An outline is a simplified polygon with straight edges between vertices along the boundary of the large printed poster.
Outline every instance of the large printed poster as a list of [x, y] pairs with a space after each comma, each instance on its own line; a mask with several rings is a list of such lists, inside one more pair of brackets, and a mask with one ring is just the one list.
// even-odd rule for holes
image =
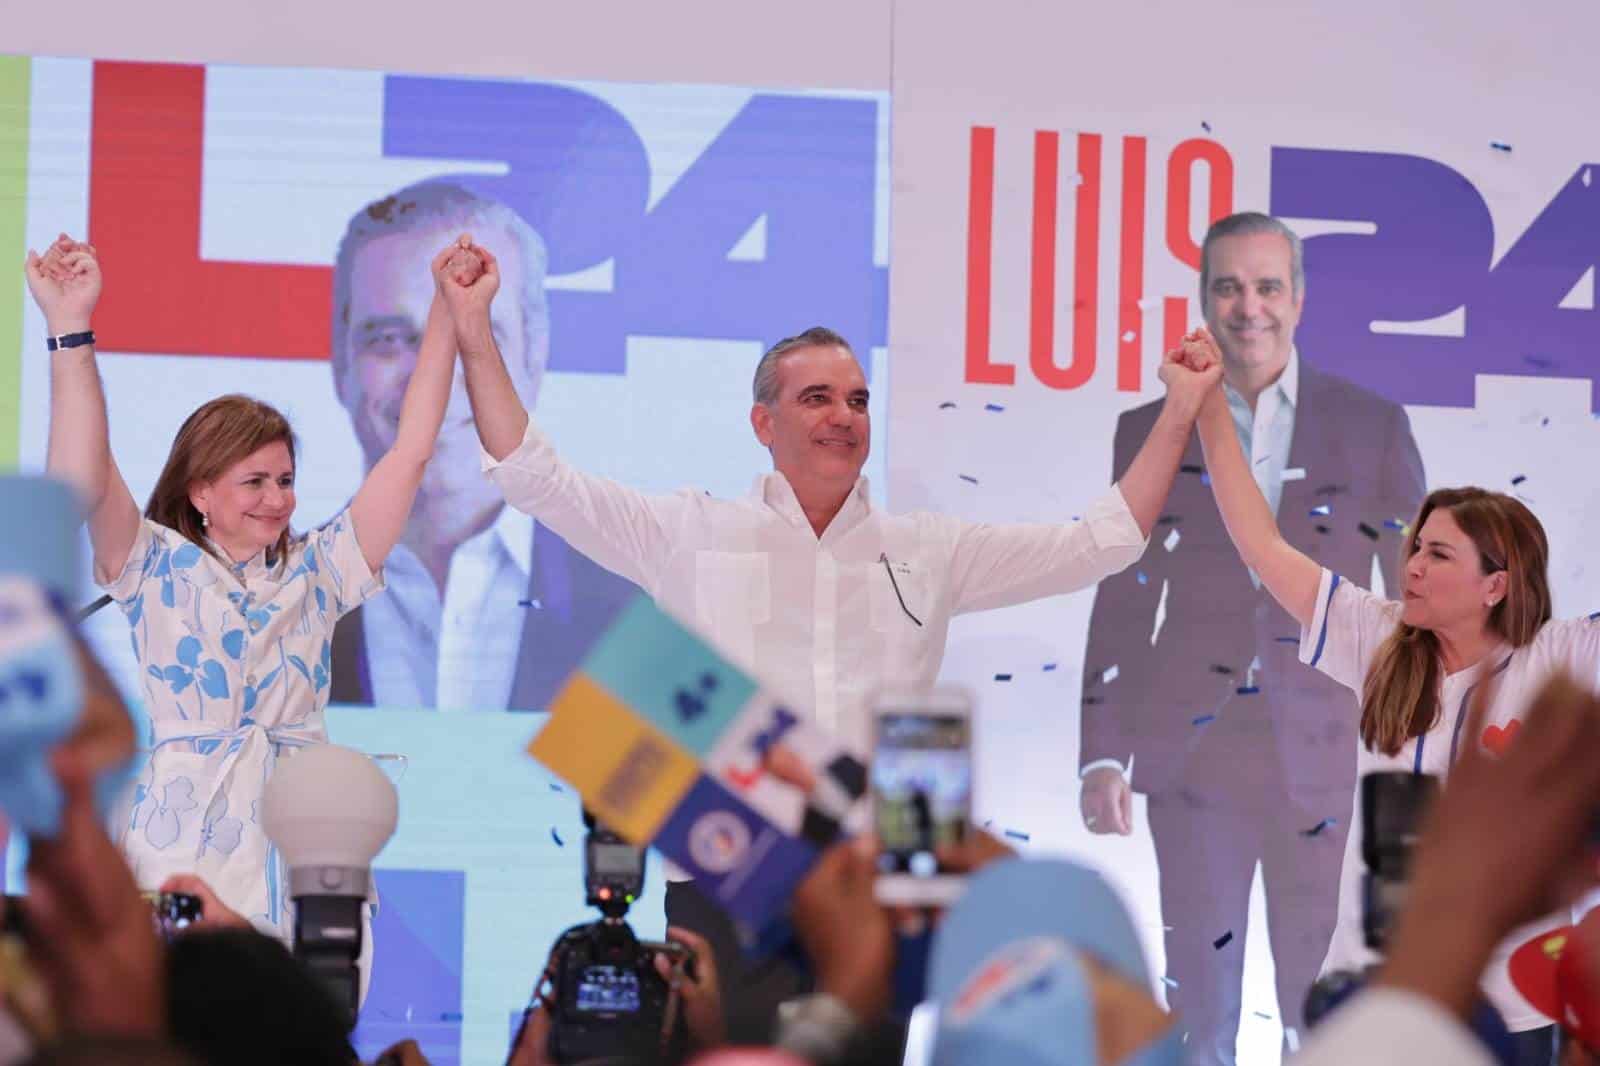
[[[724, 497], [742, 495], [771, 464], [749, 429], [751, 374], [766, 345], [820, 323], [848, 336], [868, 366], [880, 419], [886, 398], [887, 100], [881, 94], [757, 91], [738, 87], [417, 77], [377, 72], [145, 64], [35, 58], [6, 60], [4, 146], [18, 164], [0, 174], [0, 236], [40, 250], [64, 230], [96, 244], [107, 281], [95, 322], [115, 456], [137, 500], [146, 498], [184, 416], [225, 391], [249, 393], [284, 409], [299, 436], [297, 530], [317, 524], [340, 509], [391, 439], [428, 307], [428, 258], [463, 229], [499, 256], [506, 281], [495, 306], [497, 332], [513, 378], [541, 427], [575, 464], [653, 492], [694, 486]], [[330, 669], [332, 738], [379, 755], [399, 776], [402, 828], [379, 860], [378, 966], [360, 1032], [364, 1051], [417, 1034], [433, 1062], [497, 1061], [556, 934], [583, 917], [578, 801], [522, 753], [550, 698], [630, 589], [501, 501], [480, 470], [476, 436], [460, 377], [409, 529], [387, 565], [388, 592], [340, 623]], [[0, 306], [0, 366], [21, 382], [17, 415], [0, 414], [0, 432], [26, 469], [43, 467], [49, 405], [43, 320], [26, 300]], [[139, 699], [126, 622], [113, 607], [89, 620], [89, 635], [131, 698]], [[634, 916], [642, 935], [662, 933], [660, 863]], [[14, 845], [7, 858], [14, 890], [24, 856]], [[882, 486], [883, 437], [868, 473]]]
[[[1556, 616], [1586, 616], [1600, 608], [1592, 532], [1600, 514], [1600, 473], [1580, 457], [1597, 454], [1595, 265], [1600, 256], [1600, 150], [1591, 130], [1556, 117], [1593, 88], [1551, 30], [1450, 34], [1451, 49], [1419, 53], [1406, 16], [1355, 9], [1313, 14], [1250, 3], [1229, 14], [1171, 7], [1080, 10], [1002, 3], [979, 13], [900, 4], [894, 29], [894, 231], [891, 504], [994, 520], [1071, 521], [1127, 464], [1156, 419], [1159, 357], [1178, 335], [1204, 321], [1241, 344], [1248, 333], [1292, 339], [1280, 387], [1246, 448], [1288, 540], [1351, 580], [1397, 592], [1401, 535], [1425, 489], [1472, 484], [1520, 496], [1549, 533]], [[1198, 447], [1193, 445], [1143, 560], [1090, 593], [962, 619], [952, 628], [944, 675], [977, 688], [981, 816], [1034, 848], [1073, 853], [1109, 873], [1134, 909], [1167, 1001], [1181, 1011], [1195, 1061], [1269, 1063], [1297, 1042], [1301, 1002], [1327, 947], [1354, 787], [1356, 700], [1296, 662], [1299, 627], [1260, 591], [1221, 529]], [[1269, 237], [1277, 288], [1215, 289], [1202, 307], [1201, 242], [1211, 221], [1245, 210], [1277, 215], [1303, 239], [1303, 278], [1295, 279], [1289, 240]], [[1129, 835], [1080, 808], [1080, 775], [1127, 771], [1134, 798]], [[1221, 244], [1210, 262], [1214, 277], [1267, 277]], [[1536, 72], [1510, 58], [1527, 47], [1552, 58]], [[1518, 70], [1516, 106], [1494, 87]]]

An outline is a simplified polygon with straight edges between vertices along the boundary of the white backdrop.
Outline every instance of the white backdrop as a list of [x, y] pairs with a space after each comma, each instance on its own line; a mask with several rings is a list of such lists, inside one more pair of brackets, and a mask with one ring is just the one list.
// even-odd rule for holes
[[[1051, 5], [1001, 0], [981, 7], [919, 3], [897, 5], [893, 39], [894, 181], [890, 340], [897, 372], [890, 410], [890, 503], [896, 509], [931, 508], [986, 519], [1059, 520], [1080, 512], [1109, 480], [1113, 429], [1120, 412], [1157, 398], [1165, 297], [1188, 299], [1186, 325], [1199, 323], [1197, 272], [1167, 249], [1167, 158], [1176, 145], [1195, 138], [1221, 145], [1233, 162], [1232, 210], [1269, 210], [1271, 149], [1287, 147], [1412, 154], [1450, 166], [1482, 196], [1492, 217], [1497, 262], [1574, 174], [1600, 155], [1600, 134], [1569, 119], [1600, 104], [1600, 83], [1582, 44], [1600, 30], [1600, 8], [1545, 4], [1545, 17], [1485, 9], [1470, 19], [1448, 4], [1305, 6], [1244, 0], [1221, 7], [1176, 4]], [[1080, 675], [1092, 592], [961, 620], [953, 627], [944, 673], [980, 691], [980, 816], [1030, 834], [1029, 849], [1081, 856], [1108, 872], [1135, 909], [1152, 959], [1163, 958], [1155, 862], [1141, 797], [1132, 838], [1090, 837], [1077, 813]], [[1495, 360], [1462, 405], [1408, 405], [1431, 487], [1472, 483], [1525, 496], [1551, 535], [1558, 616], [1600, 610], [1600, 573], [1588, 562], [1600, 506], [1600, 470], [1574, 459], [1600, 450], [1592, 398], [1593, 347], [1586, 358], [1556, 371], [1530, 360], [1523, 375]], [[1099, 309], [1095, 372], [1077, 389], [1050, 389], [1029, 370], [1029, 322], [1036, 132], [1059, 133], [1056, 284], [1052, 293], [1058, 366], [1071, 359], [1074, 303], [1086, 296]], [[969, 383], [966, 370], [972, 128], [995, 131], [990, 361], [1015, 366], [1014, 385]], [[1258, 883], [1249, 941], [1240, 1050], [1242, 1063], [1277, 1062], [1279, 1031]], [[1145, 139], [1143, 281], [1134, 325], [1120, 321], [1126, 137]], [[1076, 193], [1087, 162], [1076, 151], [1081, 133], [1101, 135], [1097, 289], [1075, 290]], [[1578, 268], [1558, 285], [1577, 329], [1594, 330], [1593, 272]], [[1301, 234], [1377, 232], [1369, 218], [1294, 219]], [[1200, 166], [1184, 231], [1197, 242], [1204, 233], [1210, 182]], [[1118, 390], [1116, 353], [1131, 346], [1143, 371], [1139, 391]], [[1386, 327], [1395, 333], [1460, 333], [1457, 320]], [[1307, 315], [1317, 310], [1316, 242], [1308, 253]], [[1338, 374], [1342, 353], [1308, 350], [1305, 355]]]

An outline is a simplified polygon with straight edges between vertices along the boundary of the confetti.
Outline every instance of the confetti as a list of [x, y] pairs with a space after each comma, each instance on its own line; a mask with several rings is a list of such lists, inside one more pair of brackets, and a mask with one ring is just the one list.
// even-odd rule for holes
[[1157, 521], [1157, 526], [1172, 525], [1176, 525], [1181, 523], [1182, 519], [1179, 515], [1168, 513], [1160, 516]]
[[564, 847], [564, 842], [555, 827], [551, 827], [550, 832], [551, 837], [557, 846]]
[[1358, 523], [1358, 528], [1362, 534], [1375, 541], [1380, 538], [1380, 532], [1364, 522]]
[[1180, 534], [1178, 529], [1173, 528], [1163, 542], [1164, 547], [1167, 552], [1172, 552], [1180, 542]]
[[1311, 516], [1320, 517], [1330, 516], [1332, 512], [1331, 505], [1326, 504], [1322, 504], [1312, 508], [1309, 512]]
[[521, 599], [516, 602], [519, 607], [539, 609], [543, 607], [540, 600], [536, 599]]
[[1008, 682], [1012, 680], [1012, 673], [996, 673], [993, 678], [997, 682]]
[[1490, 147], [1495, 150], [1507, 153], [1512, 152], [1512, 146], [1508, 143], [1496, 141], [1490, 141]]
[[993, 823], [993, 819], [988, 819], [983, 822], [982, 828], [986, 829], [990, 827]]
[[1209, 473], [1201, 473], [1201, 482], [1203, 486], [1209, 487], [1212, 483]]
[[1281, 478], [1284, 482], [1302, 480], [1307, 477], [1305, 468], [1296, 467], [1294, 468], [1286, 468], [1283, 472]]
[[1026, 842], [1031, 840], [1030, 834], [1020, 831], [1008, 828], [1003, 831], [1006, 837]]
[[1199, 464], [1182, 464], [1179, 472], [1191, 474], [1200, 474], [1204, 473], [1204, 467]]
[[1547, 370], [1552, 369], [1556, 365], [1554, 361], [1549, 359], [1529, 355], [1524, 357], [1524, 361], [1537, 368]]
[[939, 410], [954, 409], [959, 405], [952, 401], [947, 401], [939, 404]]
[[1005, 409], [1003, 405], [995, 403], [986, 403], [984, 410], [991, 412], [1003, 412]]
[[1092, 696], [1087, 696], [1082, 699], [1082, 704], [1086, 706], [1092, 706], [1101, 704], [1103, 702], [1101, 698]]
[[1300, 1050], [1300, 1043], [1297, 1031], [1294, 1027], [1284, 1027], [1284, 1038], [1292, 1055]]
[[1591, 172], [1590, 168], [1585, 168], [1582, 177], [1582, 183], [1585, 187], [1589, 187], [1591, 184]]
[[1593, 613], [1588, 616], [1588, 621], [1594, 621], [1600, 618], [1600, 611], [1596, 611], [1598, 612]]
[[1524, 475], [1519, 475], [1511, 478], [1511, 484], [1514, 486], [1524, 483], [1528, 478]]
[[1124, 343], [1132, 343], [1137, 337], [1137, 333], [1132, 330], [1127, 330], [1121, 336], [1121, 341]]
[[1326, 535], [1332, 532], [1331, 527], [1324, 524], [1318, 524], [1314, 527], [1318, 533]]
[[1208, 133], [1212, 132], [1212, 127], [1208, 121], [1202, 120], [1201, 125], [1203, 130]]
[[1193, 719], [1192, 724], [1196, 726], [1203, 725], [1215, 720], [1217, 716], [1214, 714], [1206, 714]]
[[1268, 1020], [1272, 1020], [1272, 1015], [1259, 1011], [1253, 1011], [1254, 1015], [1257, 1017]]
[[1213, 941], [1214, 949], [1219, 950], [1225, 946], [1233, 940], [1233, 934], [1231, 930], [1226, 932], [1220, 937]]
[[1408, 524], [1397, 518], [1391, 518], [1384, 521], [1384, 527], [1394, 530], [1403, 532], [1408, 529]]
[[1163, 976], [1161, 979], [1164, 985], [1170, 988], [1179, 988], [1180, 986], [1179, 982], [1169, 977]]
[[1315, 495], [1336, 495], [1345, 491], [1347, 487], [1334, 483], [1329, 483], [1318, 487], [1315, 491]]
[[1142, 571], [1138, 571], [1136, 574], [1136, 579], [1141, 586], [1148, 584], [1148, 576]]
[[964, 474], [960, 474], [959, 477], [963, 480], [975, 485], [978, 484], [978, 479], [969, 475]]
[[1329, 817], [1323, 819], [1310, 829], [1301, 831], [1301, 835], [1307, 837], [1313, 837], [1319, 835], [1323, 830], [1338, 825], [1336, 818]]
[[1232, 676], [1234, 672], [1232, 668], [1226, 665], [1220, 664], [1212, 664], [1210, 668], [1212, 672], [1225, 676]]
[[1110, 683], [1118, 677], [1120, 672], [1118, 665], [1112, 665], [1103, 672], [1102, 681], [1106, 683]]
[[1261, 690], [1258, 686], [1252, 685], [1241, 686], [1236, 689], [1236, 694], [1241, 695], [1248, 695], [1259, 694]]
[[1296, 636], [1280, 636], [1273, 639], [1278, 643], [1296, 645], [1300, 644], [1300, 638]]
[[1052, 672], [1056, 670], [1058, 664], [1053, 662], [1043, 664], [1043, 672]]
[[555, 782], [549, 782], [549, 787], [552, 792], [562, 793], [564, 790], [562, 786]]

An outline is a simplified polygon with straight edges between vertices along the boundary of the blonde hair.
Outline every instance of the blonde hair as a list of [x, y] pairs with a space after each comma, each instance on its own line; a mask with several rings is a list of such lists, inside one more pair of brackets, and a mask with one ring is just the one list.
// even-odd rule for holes
[[[1506, 594], [1489, 612], [1487, 628], [1513, 647], [1526, 646], [1551, 617], [1552, 605], [1548, 576], [1548, 540], [1540, 522], [1524, 504], [1512, 497], [1473, 487], [1437, 490], [1426, 496], [1402, 548], [1401, 570], [1419, 548], [1422, 525], [1437, 508], [1447, 510], [1478, 551], [1480, 570], [1486, 575], [1501, 571], [1507, 573]], [[1439, 688], [1442, 677], [1439, 640], [1433, 631], [1401, 623], [1380, 647], [1363, 685], [1360, 736], [1367, 749], [1394, 756], [1409, 738], [1425, 734], [1440, 719]]]

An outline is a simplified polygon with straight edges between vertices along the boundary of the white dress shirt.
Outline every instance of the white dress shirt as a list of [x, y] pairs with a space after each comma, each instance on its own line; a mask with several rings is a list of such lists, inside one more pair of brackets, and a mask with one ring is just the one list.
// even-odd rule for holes
[[[1440, 687], [1442, 714], [1425, 735], [1409, 739], [1394, 756], [1372, 751], [1358, 741], [1357, 776], [1382, 770], [1428, 773], [1445, 780], [1459, 753], [1482, 738], [1463, 735], [1473, 690], [1487, 673], [1495, 679], [1485, 731], [1506, 732], [1525, 713], [1538, 691], [1551, 676], [1562, 671], [1588, 689], [1600, 688], [1600, 625], [1579, 619], [1547, 622], [1524, 648], [1499, 648], [1475, 666], [1443, 676]], [[1359, 694], [1379, 647], [1398, 624], [1404, 604], [1379, 597], [1323, 569], [1312, 624], [1301, 632], [1300, 659]], [[1362, 814], [1359, 787], [1353, 798], [1339, 889], [1337, 921], [1322, 969], [1359, 969], [1378, 960], [1378, 955], [1366, 947], [1362, 930]], [[1514, 930], [1492, 955], [1482, 981], [1482, 989], [1514, 1033], [1552, 1023], [1519, 993], [1510, 979], [1508, 964], [1514, 950], [1529, 940], [1569, 921], [1564, 913]]]
[[1484, 1045], [1457, 1019], [1430, 999], [1396, 988], [1377, 988], [1364, 991], [1329, 1016], [1288, 1060], [1289, 1066], [1427, 1066], [1444, 1063], [1453, 1066], [1492, 1066], [1496, 1061]]
[[1081, 522], [984, 525], [928, 512], [889, 516], [871, 506], [865, 480], [860, 480], [820, 539], [814, 532], [786, 478], [775, 471], [758, 479], [750, 496], [724, 501], [691, 489], [655, 497], [579, 471], [564, 461], [530, 420], [522, 445], [498, 463], [485, 453], [483, 465], [512, 506], [531, 514], [593, 560], [638, 585], [671, 613], [702, 631], [727, 657], [859, 751], [871, 750], [869, 696], [879, 684], [931, 685], [939, 672], [950, 617], [961, 612], [1000, 607], [1086, 588], [1136, 561], [1146, 540], [1116, 487], [1089, 508]]
[[511, 507], [503, 507], [493, 524], [459, 545], [451, 556], [442, 599], [436, 581], [413, 551], [398, 543], [384, 565], [389, 594], [369, 601], [361, 613], [375, 705], [411, 708], [436, 707], [442, 710], [504, 710], [507, 706], [521, 645], [532, 562], [533, 518]]

